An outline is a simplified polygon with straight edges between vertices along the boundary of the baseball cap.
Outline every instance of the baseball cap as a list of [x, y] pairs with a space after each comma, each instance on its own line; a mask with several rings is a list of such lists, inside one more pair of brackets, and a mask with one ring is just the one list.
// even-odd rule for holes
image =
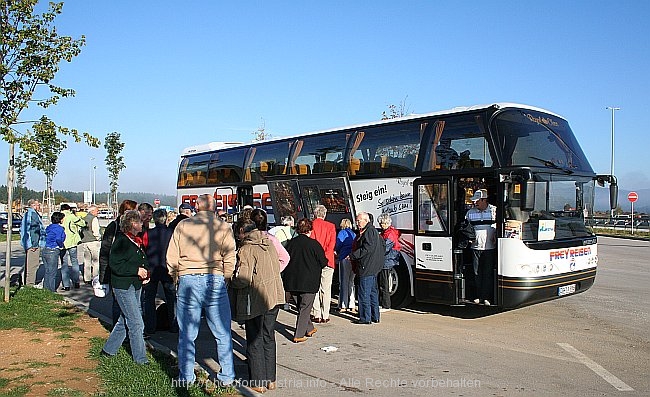
[[472, 202], [475, 202], [481, 199], [487, 199], [488, 197], [487, 190], [485, 189], [479, 189], [474, 192], [474, 194], [471, 199]]
[[180, 203], [179, 210], [188, 210], [186, 209], [192, 210], [192, 208], [189, 204], [185, 203], [182, 203], [181, 205]]

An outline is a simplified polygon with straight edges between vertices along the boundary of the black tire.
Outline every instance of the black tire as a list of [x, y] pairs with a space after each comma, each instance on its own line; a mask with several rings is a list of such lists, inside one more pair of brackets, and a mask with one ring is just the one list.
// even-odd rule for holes
[[405, 307], [411, 303], [413, 299], [410, 292], [410, 275], [408, 271], [407, 266], [401, 259], [398, 266], [392, 268], [390, 274], [391, 307], [397, 309]]

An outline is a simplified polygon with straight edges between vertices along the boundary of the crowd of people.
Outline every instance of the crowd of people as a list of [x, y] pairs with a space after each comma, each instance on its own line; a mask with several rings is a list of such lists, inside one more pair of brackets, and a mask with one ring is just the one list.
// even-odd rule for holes
[[[46, 229], [37, 213], [40, 203], [31, 199], [21, 229], [21, 241], [26, 252], [27, 266], [39, 266], [39, 255], [44, 266], [43, 287], [56, 291], [57, 271], [61, 265], [62, 289], [79, 288], [81, 281], [111, 290], [113, 305], [113, 328], [100, 354], [111, 358], [128, 338], [134, 362], [144, 365], [148, 363], [144, 341], [156, 332], [160, 318], [157, 314], [158, 289], [161, 284], [167, 310], [166, 321], [169, 331], [178, 333], [179, 384], [190, 384], [195, 381], [194, 366], [197, 338], [203, 314], [216, 341], [216, 356], [220, 368], [217, 378], [224, 385], [233, 384], [235, 377], [230, 321], [237, 321], [245, 330], [249, 385], [254, 391], [262, 393], [276, 388], [276, 355], [275, 326], [280, 308], [295, 307], [296, 319], [293, 343], [304, 343], [318, 332], [315, 324], [330, 324], [332, 280], [336, 268], [339, 276], [338, 312], [353, 316], [354, 322], [360, 324], [380, 323], [380, 313], [390, 310], [389, 272], [399, 261], [399, 232], [393, 227], [388, 213], [378, 217], [381, 233], [373, 226], [372, 215], [364, 212], [357, 214], [355, 233], [350, 219], [342, 219], [338, 233], [334, 224], [326, 220], [327, 208], [321, 204], [315, 207], [312, 219], [281, 218], [281, 225], [269, 230], [266, 211], [248, 206], [235, 216], [216, 210], [214, 197], [200, 194], [193, 207], [186, 203], [181, 204], [177, 216], [171, 216], [163, 209], [155, 209], [149, 204], [125, 200], [120, 204], [117, 218], [108, 224], [101, 235], [95, 205], [76, 215], [68, 205], [52, 214], [50, 224]], [[82, 278], [77, 257], [77, 247], [82, 250], [84, 259]]]

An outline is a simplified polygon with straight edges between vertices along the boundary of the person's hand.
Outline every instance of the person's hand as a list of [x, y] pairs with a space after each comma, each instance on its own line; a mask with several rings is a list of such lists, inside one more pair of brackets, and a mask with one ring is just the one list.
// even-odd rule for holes
[[144, 268], [140, 267], [138, 270], [138, 276], [140, 280], [145, 280], [149, 278], [149, 274], [147, 270]]

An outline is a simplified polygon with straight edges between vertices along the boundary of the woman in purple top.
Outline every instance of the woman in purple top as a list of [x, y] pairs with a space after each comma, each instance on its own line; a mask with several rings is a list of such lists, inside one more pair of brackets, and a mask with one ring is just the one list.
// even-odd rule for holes
[[61, 212], [54, 212], [51, 216], [51, 223], [46, 229], [46, 244], [42, 251], [42, 259], [45, 266], [45, 272], [43, 284], [45, 288], [53, 292], [56, 290], [56, 278], [59, 261], [59, 257], [60, 249], [64, 247], [65, 233], [61, 223], [65, 215]]

